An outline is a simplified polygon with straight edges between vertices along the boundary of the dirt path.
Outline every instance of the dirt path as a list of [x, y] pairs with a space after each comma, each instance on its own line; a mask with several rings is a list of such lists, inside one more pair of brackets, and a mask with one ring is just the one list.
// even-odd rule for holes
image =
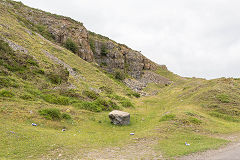
[[176, 159], [179, 160], [240, 160], [240, 142], [238, 143], [234, 143], [223, 148], [221, 148], [217, 150], [211, 150], [201, 153], [194, 154], [192, 155], [186, 156], [179, 158]]
[[223, 138], [232, 141], [231, 143], [226, 146], [221, 147], [220, 149], [212, 150], [204, 151], [206, 152], [197, 153], [179, 158], [175, 159], [178, 160], [240, 160], [240, 138], [239, 140], [240, 135], [238, 134], [236, 135], [234, 135], [221, 137], [219, 138]]
[[[159, 142], [155, 139], [138, 138], [134, 139], [135, 143], [131, 143], [131, 144], [121, 147], [116, 147], [106, 148], [102, 150], [93, 150], [87, 153], [80, 157], [83, 159], [106, 159], [110, 160], [112, 159], [116, 160], [123, 159], [154, 159], [159, 160], [157, 159], [162, 159], [162, 157], [161, 153], [158, 153], [153, 149], [157, 142]], [[77, 156], [76, 159], [78, 159]]]

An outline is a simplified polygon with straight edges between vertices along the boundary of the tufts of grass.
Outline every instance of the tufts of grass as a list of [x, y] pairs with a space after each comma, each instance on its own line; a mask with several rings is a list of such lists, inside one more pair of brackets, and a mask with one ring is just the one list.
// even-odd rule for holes
[[101, 49], [101, 55], [103, 56], [107, 56], [107, 55], [109, 52], [105, 44], [102, 44]]
[[166, 114], [160, 118], [162, 119], [158, 120], [161, 122], [164, 121], [168, 121], [173, 120], [177, 117], [175, 116], [177, 115], [173, 114], [168, 113], [170, 114]]
[[188, 119], [190, 123], [197, 124], [195, 125], [199, 125], [203, 122], [197, 118], [193, 117], [189, 117], [189, 119]]
[[19, 83], [18, 85], [16, 80], [11, 78], [7, 76], [4, 77], [0, 77], [0, 88], [2, 88], [7, 87], [5, 88], [11, 87], [18, 88], [19, 87]]
[[6, 97], [10, 98], [15, 96], [16, 95], [12, 92], [4, 89], [2, 90], [0, 90], [0, 96], [2, 97]]
[[83, 109], [95, 112], [101, 112], [102, 110], [101, 106], [100, 106], [96, 104], [97, 103], [84, 101], [80, 103], [75, 103], [73, 106], [79, 109]]
[[133, 91], [129, 91], [127, 94], [127, 96], [132, 97], [132, 96], [138, 98], [140, 98], [141, 95], [137, 92]]
[[239, 122], [240, 121], [239, 118], [232, 116], [220, 113], [212, 111], [212, 112], [209, 113], [210, 116], [211, 114], [211, 116], [219, 118], [227, 121], [234, 122]]
[[71, 116], [68, 114], [64, 113], [62, 114], [59, 109], [55, 108], [46, 108], [48, 109], [43, 109], [38, 111], [40, 115], [49, 120], [54, 120], [69, 119], [67, 120], [71, 119]]
[[225, 94], [220, 94], [215, 97], [221, 102], [224, 103], [229, 103], [230, 101], [229, 96]]
[[33, 95], [27, 93], [20, 96], [20, 98], [24, 100], [33, 100], [34, 99]]
[[102, 92], [103, 91], [108, 94], [112, 94], [113, 93], [113, 89], [107, 86], [102, 86], [99, 88]]
[[74, 53], [77, 53], [78, 51], [78, 46], [77, 45], [72, 39], [68, 38], [65, 43], [64, 45], [65, 47], [66, 48]]
[[55, 94], [44, 94], [43, 96], [42, 94], [42, 99], [49, 103], [54, 104], [65, 105], [69, 105], [71, 103], [71, 99], [68, 97], [62, 96]]
[[85, 95], [89, 98], [95, 100], [100, 97], [100, 95], [94, 91], [92, 90], [84, 90], [83, 93]]
[[115, 79], [120, 80], [124, 80], [126, 77], [125, 73], [122, 71], [118, 70], [116, 71], [115, 71], [114, 75]]
[[130, 101], [126, 99], [121, 101], [120, 102], [123, 108], [124, 107], [125, 108], [134, 107], [134, 106], [131, 101]]

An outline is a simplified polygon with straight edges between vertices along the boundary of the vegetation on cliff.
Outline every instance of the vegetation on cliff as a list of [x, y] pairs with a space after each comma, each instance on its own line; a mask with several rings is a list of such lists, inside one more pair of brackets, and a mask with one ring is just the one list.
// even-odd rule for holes
[[[115, 42], [103, 36], [89, 32], [84, 28], [83, 24], [66, 17], [55, 15], [27, 7], [21, 3], [8, 0], [0, 0], [0, 131], [0, 159], [43, 159], [60, 157], [64, 159], [91, 158], [104, 156], [115, 157], [108, 154], [117, 154], [125, 148], [134, 155], [142, 153], [140, 158], [156, 158], [163, 157], [170, 158], [218, 147], [229, 142], [220, 136], [240, 131], [240, 79], [224, 78], [210, 80], [181, 77], [172, 73], [164, 66], [157, 65], [146, 58], [138, 52], [132, 50], [126, 46]], [[128, 111], [131, 115], [131, 123], [127, 126], [112, 126], [108, 117], [108, 112], [114, 109]], [[133, 91], [122, 82], [127, 79], [129, 83], [136, 83], [135, 87], [141, 89]], [[143, 151], [151, 147], [151, 156]], [[52, 22], [57, 22], [61, 24], [58, 29]], [[28, 13], [34, 18], [29, 19]], [[89, 62], [96, 61], [99, 65]], [[190, 146], [186, 146], [185, 142], [190, 143]], [[109, 149], [116, 151], [109, 153]], [[134, 132], [134, 136], [128, 135]], [[77, 33], [71, 34], [73, 30]], [[144, 92], [146, 96], [141, 96]], [[135, 63], [130, 64], [131, 60]], [[130, 159], [135, 157], [126, 157]]]

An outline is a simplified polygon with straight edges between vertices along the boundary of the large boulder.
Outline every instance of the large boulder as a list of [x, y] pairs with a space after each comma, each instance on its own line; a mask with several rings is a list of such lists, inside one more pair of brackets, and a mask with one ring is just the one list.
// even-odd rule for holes
[[112, 124], [117, 125], [128, 125], [130, 122], [130, 114], [126, 112], [115, 110], [109, 113], [109, 117], [111, 121]]

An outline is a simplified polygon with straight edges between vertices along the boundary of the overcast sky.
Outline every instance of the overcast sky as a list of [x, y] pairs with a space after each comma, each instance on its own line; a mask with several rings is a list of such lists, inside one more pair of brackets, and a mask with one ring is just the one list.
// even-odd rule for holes
[[133, 49], [140, 51], [147, 57], [159, 64], [166, 64], [169, 70], [182, 76], [207, 78], [230, 77], [240, 77], [240, 0], [21, 0], [23, 3], [32, 7], [58, 14], [68, 16], [83, 23], [87, 29], [106, 36], [120, 43], [124, 43]]

